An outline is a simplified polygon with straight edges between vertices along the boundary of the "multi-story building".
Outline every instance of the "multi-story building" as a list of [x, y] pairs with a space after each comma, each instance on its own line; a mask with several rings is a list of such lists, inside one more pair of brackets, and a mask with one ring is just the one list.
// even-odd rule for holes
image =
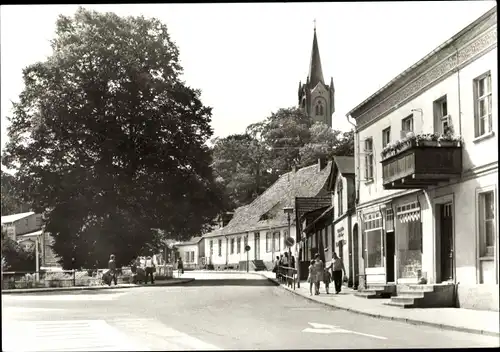
[[498, 97], [497, 16], [495, 7], [398, 76], [347, 114], [356, 121], [356, 173], [358, 196], [357, 213], [361, 221], [360, 270], [365, 273], [367, 284], [450, 284], [452, 299], [444, 304], [498, 310], [499, 269], [498, 262]]

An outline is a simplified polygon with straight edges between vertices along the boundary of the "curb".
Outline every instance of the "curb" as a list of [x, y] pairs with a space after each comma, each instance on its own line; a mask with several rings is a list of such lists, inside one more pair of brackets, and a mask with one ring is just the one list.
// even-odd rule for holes
[[378, 314], [369, 313], [364, 311], [340, 306], [333, 304], [315, 300], [313, 297], [305, 296], [287, 287], [282, 285], [274, 279], [265, 276], [265, 275], [259, 274], [266, 278], [277, 286], [280, 286], [284, 289], [294, 294], [316, 303], [323, 305], [330, 308], [334, 308], [346, 311], [357, 314], [368, 316], [375, 318], [406, 323], [414, 325], [427, 326], [437, 328], [444, 330], [456, 331], [488, 336], [496, 337], [500, 337], [500, 333], [476, 329], [466, 328], [436, 323], [429, 322], [425, 321], [391, 316]]
[[187, 278], [185, 279], [179, 279], [175, 281], [155, 284], [156, 285], [149, 285], [143, 284], [139, 285], [135, 284], [125, 284], [128, 286], [90, 286], [74, 287], [52, 288], [21, 289], [4, 290], [0, 292], [2, 295], [7, 294], [41, 293], [54, 292], [82, 291], [108, 290], [119, 289], [124, 289], [144, 287], [155, 287], [170, 286], [188, 283], [194, 281], [194, 278]]

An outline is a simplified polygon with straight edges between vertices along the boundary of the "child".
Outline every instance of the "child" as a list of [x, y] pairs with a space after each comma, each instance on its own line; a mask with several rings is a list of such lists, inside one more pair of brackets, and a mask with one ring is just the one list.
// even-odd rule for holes
[[314, 276], [313, 272], [314, 270], [314, 260], [311, 260], [310, 265], [308, 268], [309, 272], [307, 280], [308, 283], [309, 281], [310, 287], [310, 294], [312, 297], [312, 289], [314, 282], [313, 278]]
[[323, 280], [325, 285], [326, 293], [329, 294], [329, 285], [331, 281], [331, 274], [329, 269], [325, 269], [324, 271], [324, 275]]

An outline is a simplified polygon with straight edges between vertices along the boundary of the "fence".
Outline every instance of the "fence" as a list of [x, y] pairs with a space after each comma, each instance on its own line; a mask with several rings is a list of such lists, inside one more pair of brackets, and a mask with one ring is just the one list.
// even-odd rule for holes
[[293, 288], [295, 291], [296, 285], [296, 281], [297, 269], [295, 268], [290, 267], [286, 266], [279, 266], [277, 275], [280, 283], [284, 284], [286, 283], [291, 288], [293, 284]]

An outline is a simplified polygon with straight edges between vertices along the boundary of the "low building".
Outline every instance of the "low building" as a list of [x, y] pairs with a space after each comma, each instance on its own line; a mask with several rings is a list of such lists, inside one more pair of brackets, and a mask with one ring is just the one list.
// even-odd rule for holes
[[26, 212], [1, 217], [2, 231], [6, 232], [8, 237], [16, 242], [26, 250], [33, 249], [37, 240], [39, 244], [38, 250], [40, 251], [41, 259], [40, 267], [46, 267], [59, 266], [57, 259], [51, 247], [53, 240], [51, 235], [43, 231], [43, 226], [42, 215], [34, 212]]
[[357, 287], [358, 270], [356, 248], [357, 227], [355, 211], [355, 177], [354, 156], [334, 156], [332, 166], [332, 171], [328, 183], [327, 189], [330, 194], [327, 207], [315, 209], [303, 215], [303, 231], [306, 237], [304, 242], [305, 254], [302, 259], [307, 263], [318, 252], [324, 261], [330, 261], [334, 251], [344, 261], [349, 285]]
[[202, 236], [198, 237], [194, 237], [189, 240], [190, 241], [180, 242], [174, 245], [178, 252], [178, 257], [182, 259], [184, 268], [189, 270], [200, 269], [204, 267], [203, 257], [205, 252], [204, 247], [204, 241], [202, 241]]
[[[331, 164], [323, 160], [313, 165], [299, 169], [295, 169], [283, 175], [272, 185], [251, 203], [236, 209], [233, 216], [227, 225], [204, 235], [205, 247], [205, 254], [208, 264], [212, 264], [216, 268], [235, 268], [242, 269], [246, 268], [247, 255], [249, 260], [251, 269], [271, 269], [276, 256], [289, 251], [284, 242], [287, 237], [292, 237], [296, 242], [291, 248], [292, 255], [297, 256], [295, 222], [295, 197], [304, 197], [327, 196], [326, 186], [331, 170]], [[250, 248], [248, 253], [244, 250], [247, 243]], [[290, 213], [286, 214], [284, 209], [289, 209]], [[290, 231], [288, 225], [288, 219], [290, 219]]]
[[[449, 298], [438, 304], [473, 308], [498, 310], [499, 299], [498, 228], [498, 98], [497, 13], [495, 7], [405, 71], [348, 113], [356, 122], [356, 181], [359, 192], [358, 217], [361, 221], [361, 236], [357, 254], [368, 285], [398, 285], [396, 290], [404, 289], [405, 285], [431, 284], [433, 292], [449, 290]], [[423, 293], [421, 298], [412, 298], [412, 302], [423, 302], [432, 294]], [[393, 303], [405, 306], [403, 300], [394, 299]]]

